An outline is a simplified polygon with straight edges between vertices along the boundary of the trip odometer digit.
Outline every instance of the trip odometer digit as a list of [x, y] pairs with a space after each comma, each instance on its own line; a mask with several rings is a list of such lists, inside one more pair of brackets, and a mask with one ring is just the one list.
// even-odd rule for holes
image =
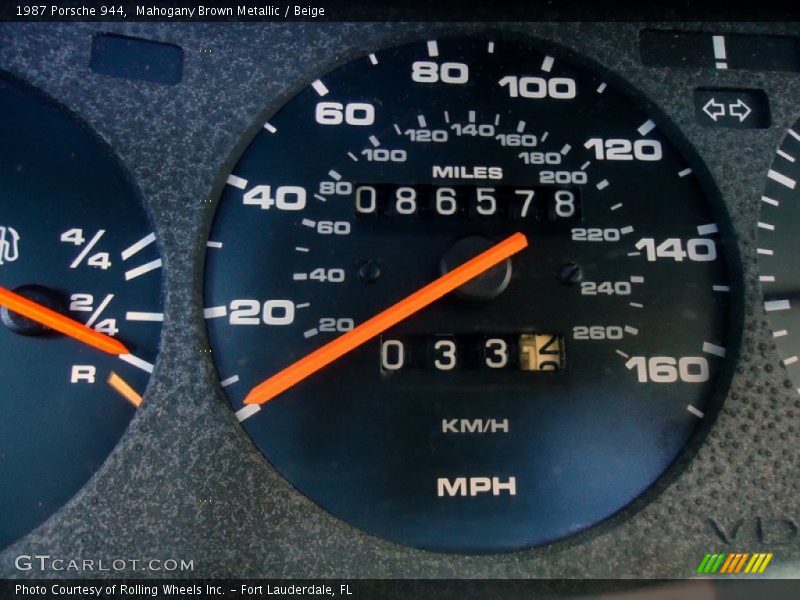
[[540, 545], [576, 533], [614, 514], [644, 492], [678, 457], [704, 418], [711, 416], [726, 385], [731, 298], [739, 286], [729, 278], [721, 219], [694, 170], [701, 165], [671, 142], [667, 121], [611, 76], [580, 65], [559, 50], [519, 40], [458, 38], [415, 43], [367, 55], [314, 80], [267, 119], [226, 179], [207, 247], [205, 316], [220, 381], [238, 419], [268, 460], [299, 490], [327, 510], [355, 526], [397, 542], [436, 550], [493, 551]]

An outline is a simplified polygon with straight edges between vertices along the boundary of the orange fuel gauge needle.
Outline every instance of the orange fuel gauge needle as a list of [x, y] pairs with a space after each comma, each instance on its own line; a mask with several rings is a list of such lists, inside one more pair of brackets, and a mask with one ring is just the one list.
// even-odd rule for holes
[[0, 287], [0, 305], [5, 307], [14, 312], [90, 346], [110, 354], [119, 355], [130, 354], [129, 350], [118, 340], [99, 332], [57, 312], [43, 306], [5, 288]]
[[312, 375], [334, 361], [422, 309], [528, 246], [527, 238], [521, 233], [516, 233], [449, 272], [445, 274], [348, 332], [302, 358], [269, 378], [251, 390], [243, 403], [247, 404], [263, 404]]

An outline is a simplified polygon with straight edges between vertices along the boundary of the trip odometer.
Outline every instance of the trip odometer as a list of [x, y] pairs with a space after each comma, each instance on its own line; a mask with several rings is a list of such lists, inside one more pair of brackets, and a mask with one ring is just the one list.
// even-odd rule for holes
[[331, 513], [369, 532], [405, 544], [439, 550], [491, 551], [540, 545], [582, 530], [620, 510], [645, 491], [675, 460], [725, 389], [726, 347], [738, 343], [729, 334], [731, 290], [719, 221], [689, 159], [664, 135], [664, 121], [612, 78], [565, 60], [562, 52], [525, 41], [455, 38], [400, 46], [357, 59], [314, 81], [268, 118], [227, 178], [207, 246], [205, 316], [221, 384], [239, 420], [268, 460], [299, 490]]

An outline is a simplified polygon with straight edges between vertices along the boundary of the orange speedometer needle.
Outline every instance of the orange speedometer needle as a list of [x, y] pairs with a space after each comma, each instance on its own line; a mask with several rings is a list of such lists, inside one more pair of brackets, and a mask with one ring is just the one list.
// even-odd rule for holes
[[483, 273], [529, 245], [526, 238], [522, 233], [516, 233], [456, 268], [440, 277], [348, 332], [302, 358], [269, 378], [251, 390], [243, 403], [247, 404], [263, 404], [302, 381], [336, 360], [457, 288]]
[[7, 289], [0, 287], [0, 306], [4, 306], [14, 312], [99, 350], [115, 355], [130, 354], [129, 350], [119, 341], [84, 325], [57, 312], [43, 306]]

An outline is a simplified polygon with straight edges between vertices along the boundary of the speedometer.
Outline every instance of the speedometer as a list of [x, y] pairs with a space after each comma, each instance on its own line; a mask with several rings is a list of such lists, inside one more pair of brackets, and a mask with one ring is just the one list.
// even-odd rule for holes
[[737, 346], [735, 245], [726, 243], [728, 225], [704, 166], [656, 108], [616, 76], [552, 45], [515, 38], [466, 37], [423, 41], [368, 54], [317, 78], [264, 121], [226, 179], [207, 247], [205, 315], [220, 382], [238, 420], [270, 463], [303, 494], [352, 525], [396, 542], [437, 550], [486, 552], [542, 545], [586, 529], [625, 508], [665, 474], [715, 412], [727, 388], [732, 349]]

